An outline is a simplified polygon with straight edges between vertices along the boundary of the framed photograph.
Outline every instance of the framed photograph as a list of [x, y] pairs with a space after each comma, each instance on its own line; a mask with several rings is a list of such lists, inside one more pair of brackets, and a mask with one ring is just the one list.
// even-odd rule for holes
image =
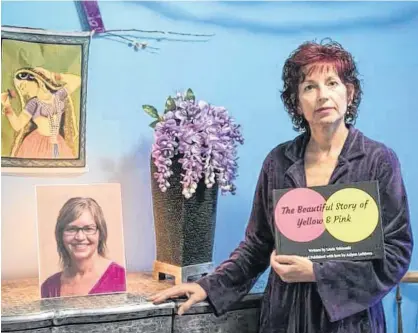
[[90, 40], [90, 33], [60, 33], [24, 28], [2, 27], [1, 36], [2, 51], [1, 122], [1, 166], [9, 168], [23, 168], [27, 170], [33, 168], [62, 168], [83, 168], [86, 164], [86, 155], [85, 148], [87, 80], [88, 57]]
[[39, 272], [40, 298], [49, 298], [92, 295], [99, 294], [121, 293], [126, 292], [126, 266], [122, 214], [121, 191], [120, 184], [95, 184], [91, 185], [48, 185], [36, 187]]

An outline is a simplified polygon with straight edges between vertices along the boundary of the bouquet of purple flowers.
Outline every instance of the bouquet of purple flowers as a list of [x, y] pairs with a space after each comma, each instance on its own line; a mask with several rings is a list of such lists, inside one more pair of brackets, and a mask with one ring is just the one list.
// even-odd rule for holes
[[173, 173], [171, 166], [177, 160], [182, 166], [181, 183], [183, 187], [183, 196], [188, 199], [195, 193], [199, 182], [204, 176], [204, 182], [209, 189], [217, 182], [223, 194], [227, 192], [234, 194], [236, 189], [234, 182], [237, 176], [237, 143], [243, 144], [244, 140], [240, 131], [240, 125], [236, 125], [233, 118], [229, 116], [226, 108], [212, 105], [204, 101], [196, 101], [193, 91], [189, 88], [185, 94], [179, 93], [174, 97], [169, 96], [166, 102], [164, 113], [160, 115], [154, 106], [143, 105], [143, 110], [155, 119], [150, 125], [155, 131], [155, 142], [152, 147], [152, 155], [157, 171], [154, 175], [161, 191], [165, 192], [170, 185], [169, 178]]

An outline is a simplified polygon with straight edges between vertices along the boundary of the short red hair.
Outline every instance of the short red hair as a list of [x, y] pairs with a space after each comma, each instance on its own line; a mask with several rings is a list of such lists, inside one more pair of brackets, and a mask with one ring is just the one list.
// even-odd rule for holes
[[[362, 91], [355, 62], [351, 54], [336, 42], [330, 40], [322, 43], [310, 42], [306, 42], [299, 46], [287, 59], [283, 68], [282, 79], [284, 83], [284, 87], [281, 93], [281, 97], [286, 109], [290, 116], [295, 130], [302, 132], [308, 130], [309, 126], [303, 116], [298, 114], [297, 110], [298, 102], [298, 85], [303, 82], [306, 75], [315, 70], [320, 66], [329, 66], [333, 67], [341, 80], [345, 84], [352, 84], [354, 87], [354, 92], [353, 99], [350, 106], [348, 107], [345, 119], [345, 123], [354, 123], [357, 117], [358, 109], [361, 99]], [[308, 66], [311, 66], [308, 73], [306, 70]]]

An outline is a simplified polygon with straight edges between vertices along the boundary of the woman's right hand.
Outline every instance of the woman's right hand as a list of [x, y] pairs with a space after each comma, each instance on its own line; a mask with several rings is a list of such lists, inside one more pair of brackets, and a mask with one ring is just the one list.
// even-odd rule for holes
[[5, 107], [10, 105], [10, 97], [8, 92], [6, 92], [1, 94], [1, 104]]
[[207, 294], [203, 288], [199, 284], [195, 283], [185, 283], [178, 285], [160, 292], [147, 298], [155, 304], [159, 304], [171, 298], [177, 298], [183, 296], [185, 296], [189, 299], [181, 305], [178, 310], [178, 315], [181, 315], [189, 310], [191, 306], [199, 302], [203, 301], [207, 298]]
[[13, 113], [10, 101], [10, 96], [8, 92], [6, 92], [1, 94], [1, 98], [0, 99], [2, 107], [3, 105], [2, 113], [6, 115], [9, 115]]

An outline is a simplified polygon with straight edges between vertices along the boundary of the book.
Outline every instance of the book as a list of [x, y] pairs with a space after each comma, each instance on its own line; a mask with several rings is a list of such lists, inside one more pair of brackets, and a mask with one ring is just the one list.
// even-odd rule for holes
[[383, 231], [382, 227], [380, 202], [378, 184], [377, 180], [347, 184], [335, 184], [324, 186], [282, 189], [273, 190], [275, 235], [275, 245], [277, 254], [302, 256], [314, 261], [339, 260], [361, 260], [382, 259], [384, 254]]

